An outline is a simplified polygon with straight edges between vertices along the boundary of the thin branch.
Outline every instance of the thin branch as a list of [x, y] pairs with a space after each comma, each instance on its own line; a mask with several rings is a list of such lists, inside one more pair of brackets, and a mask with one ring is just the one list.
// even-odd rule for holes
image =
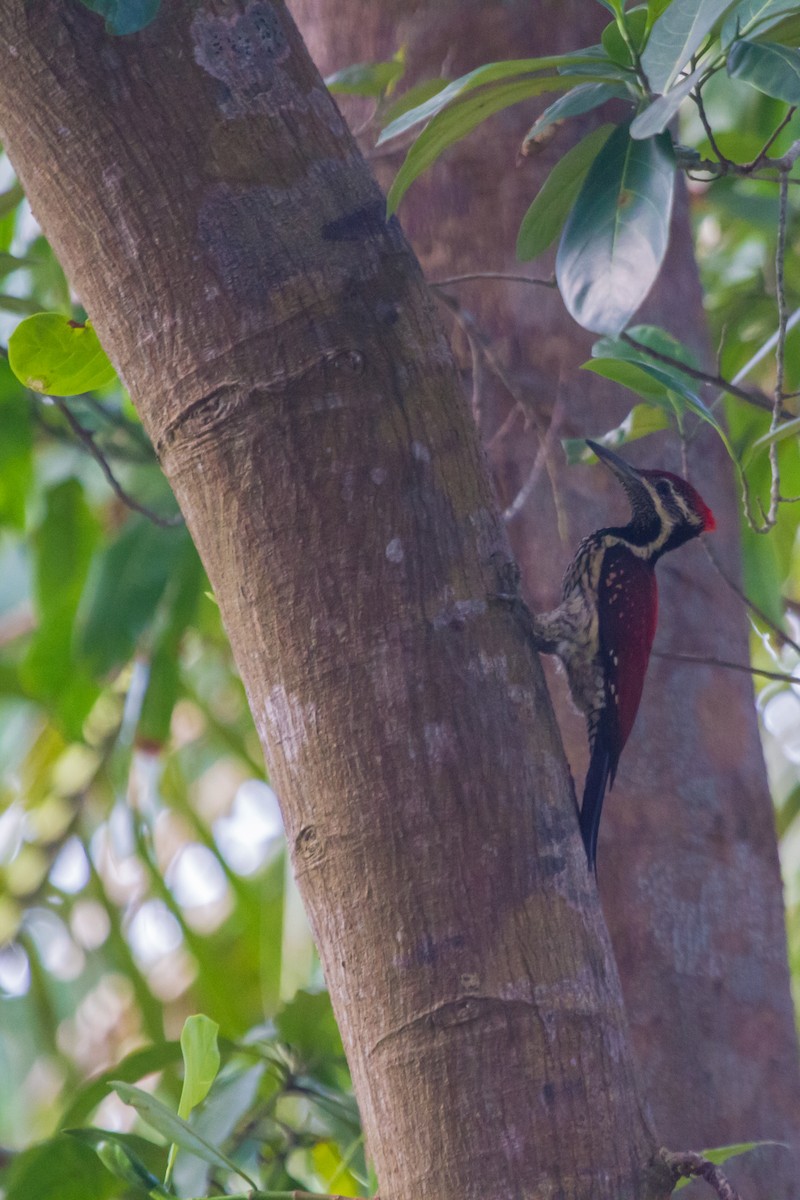
[[792, 106], [788, 110], [784, 117], [773, 132], [757, 156], [749, 164], [743, 164], [744, 170], [756, 171], [767, 158], [768, 151], [773, 145], [781, 133], [789, 123], [797, 110], [796, 106]]
[[718, 1165], [711, 1162], [699, 1154], [691, 1152], [671, 1152], [663, 1148], [659, 1152], [659, 1156], [671, 1172], [675, 1184], [682, 1178], [702, 1177], [716, 1193], [720, 1200], [741, 1200], [740, 1195], [733, 1187]]
[[759, 606], [755, 604], [727, 573], [721, 565], [705, 539], [699, 539], [704, 550], [710, 561], [722, 579], [728, 587], [764, 625], [772, 631], [782, 644], [790, 646], [800, 655], [800, 645], [769, 617]]
[[782, 682], [800, 685], [800, 677], [781, 672], [776, 672], [753, 667], [749, 665], [727, 661], [711, 656], [701, 656], [688, 653], [652, 650], [653, 656], [672, 661], [723, 668]]
[[429, 286], [436, 288], [464, 282], [480, 280], [491, 280], [520, 283], [546, 287], [551, 289], [557, 286], [554, 275], [547, 279], [537, 278], [521, 275], [498, 272], [475, 272], [456, 276], [439, 280], [429, 281]]
[[[713, 375], [693, 367], [674, 357], [656, 350], [623, 332], [620, 336], [620, 340], [657, 361], [673, 367], [692, 378], [709, 385], [720, 388], [750, 404], [772, 413], [774, 405], [772, 400], [759, 391], [748, 391], [725, 379], [720, 375]], [[797, 414], [781, 410], [781, 416], [792, 418]]]
[[108, 462], [96, 443], [90, 430], [86, 429], [71, 411], [65, 401], [59, 397], [52, 397], [52, 402], [64, 417], [75, 436], [99, 465], [109, 485], [116, 496], [129, 508], [145, 516], [153, 523], [161, 527], [173, 527], [184, 524], [181, 514], [168, 517], [159, 515], [130, 496], [122, 487], [114, 475]]
[[717, 144], [714, 133], [709, 121], [706, 113], [702, 96], [700, 91], [698, 90], [691, 93], [691, 97], [695, 103], [699, 116], [713, 153], [717, 156], [718, 164], [715, 165], [723, 166], [727, 172], [731, 167], [735, 168], [736, 164], [726, 157]]

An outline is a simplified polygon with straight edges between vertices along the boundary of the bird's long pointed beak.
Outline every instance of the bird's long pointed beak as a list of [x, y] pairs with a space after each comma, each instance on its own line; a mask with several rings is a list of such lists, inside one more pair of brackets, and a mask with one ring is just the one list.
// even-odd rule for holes
[[597, 456], [620, 480], [624, 484], [634, 484], [642, 486], [642, 480], [638, 471], [618, 455], [592, 440], [586, 439], [586, 443]]

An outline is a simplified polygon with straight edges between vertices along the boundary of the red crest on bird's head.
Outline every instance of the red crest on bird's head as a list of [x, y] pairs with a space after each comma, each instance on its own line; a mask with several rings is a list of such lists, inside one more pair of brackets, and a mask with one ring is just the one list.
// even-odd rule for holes
[[669, 471], [643, 469], [638, 472], [642, 477], [656, 482], [660, 479], [668, 480], [672, 485], [674, 491], [682, 496], [688, 504], [702, 520], [702, 532], [713, 532], [716, 528], [716, 522], [713, 512], [704, 501], [698, 492], [688, 481]]

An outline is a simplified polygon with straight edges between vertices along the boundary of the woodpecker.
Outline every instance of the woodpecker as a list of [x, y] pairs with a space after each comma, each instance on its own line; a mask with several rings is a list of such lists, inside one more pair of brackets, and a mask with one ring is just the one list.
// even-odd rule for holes
[[695, 489], [681, 477], [662, 470], [636, 470], [619, 456], [591, 440], [586, 443], [622, 484], [631, 506], [632, 518], [626, 526], [600, 529], [584, 538], [564, 576], [561, 605], [549, 613], [532, 615], [534, 644], [539, 651], [558, 656], [564, 664], [572, 699], [587, 721], [590, 757], [580, 812], [580, 827], [590, 868], [596, 875], [596, 851], [600, 817], [606, 788], [613, 785], [618, 762], [636, 717], [656, 627], [658, 602], [654, 565], [663, 554], [716, 527], [714, 516]]

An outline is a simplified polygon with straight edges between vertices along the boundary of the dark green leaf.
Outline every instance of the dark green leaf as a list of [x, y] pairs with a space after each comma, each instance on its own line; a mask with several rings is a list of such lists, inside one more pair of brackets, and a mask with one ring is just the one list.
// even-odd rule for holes
[[545, 180], [523, 219], [517, 239], [516, 252], [520, 261], [527, 261], [536, 257], [549, 247], [558, 236], [592, 163], [615, 126], [607, 124], [595, 129], [564, 154]]
[[13, 332], [8, 343], [9, 362], [14, 373], [26, 387], [38, 392], [59, 396], [70, 396], [105, 386], [115, 378], [115, 372], [99, 342], [90, 322], [81, 325], [57, 313], [38, 313], [22, 321]]
[[574, 81], [560, 76], [530, 77], [488, 89], [448, 107], [431, 120], [411, 148], [391, 187], [387, 199], [387, 212], [393, 213], [412, 182], [439, 157], [453, 143], [463, 137], [496, 112], [542, 92], [564, 90], [572, 86]]
[[0, 194], [0, 219], [6, 217], [16, 209], [24, 198], [24, 191], [21, 185], [16, 181], [8, 190]]
[[123, 35], [137, 32], [147, 26], [156, 16], [160, 7], [161, 0], [80, 0], [84, 5], [104, 18], [108, 32], [115, 35]]
[[600, 82], [579, 84], [547, 107], [528, 132], [523, 140], [523, 149], [528, 142], [533, 141], [545, 130], [557, 122], [592, 110], [612, 98], [630, 98], [630, 93], [623, 84]]
[[[664, 409], [647, 404], [638, 404], [633, 407], [624, 421], [618, 426], [602, 435], [595, 436], [593, 440], [612, 450], [650, 434], [669, 428], [670, 418]], [[568, 438], [561, 440], [567, 462], [570, 465], [595, 462], [597, 456], [590, 449], [584, 439]]]
[[730, 76], [748, 83], [763, 93], [792, 105], [800, 105], [800, 50], [766, 42], [759, 43], [740, 40], [733, 43], [727, 57], [727, 68]]
[[198, 1134], [190, 1125], [154, 1096], [134, 1086], [113, 1080], [111, 1086], [125, 1103], [134, 1107], [144, 1121], [169, 1141], [175, 1143], [188, 1152], [217, 1167], [230, 1170], [245, 1179], [254, 1190], [257, 1186], [241, 1169], [238, 1165]]
[[0, 358], [0, 425], [2, 432], [0, 439], [0, 525], [9, 525], [21, 530], [25, 525], [26, 501], [33, 479], [33, 464], [32, 455], [33, 437], [30, 405], [25, 391], [14, 376], [6, 360]]
[[[613, 357], [636, 361], [653, 361], [642, 347], [652, 350], [662, 355], [668, 356], [696, 369], [699, 365], [696, 354], [683, 343], [659, 326], [641, 324], [629, 328], [626, 335], [640, 346], [632, 345], [628, 340], [605, 337], [598, 340], [592, 347], [592, 357]], [[690, 377], [682, 376], [687, 382]]]
[[405, 63], [400, 59], [393, 59], [389, 61], [353, 64], [327, 77], [324, 82], [331, 92], [338, 94], [358, 95], [378, 99], [392, 90], [405, 72]]
[[67, 1135], [92, 1148], [100, 1161], [112, 1175], [126, 1183], [135, 1193], [150, 1197], [166, 1197], [170, 1194], [165, 1190], [160, 1181], [147, 1167], [131, 1144], [135, 1140], [129, 1136], [99, 1129], [76, 1129], [66, 1131]]
[[788, 0], [742, 0], [729, 12], [724, 22], [721, 33], [721, 42], [724, 48], [739, 37], [747, 37], [751, 38], [764, 35], [773, 26], [780, 23], [786, 15], [791, 14], [797, 7]]
[[188, 539], [186, 529], [157, 527], [145, 518], [136, 516], [129, 520], [98, 562], [91, 581], [90, 597], [80, 636], [81, 651], [93, 672], [100, 677], [130, 658], [140, 635], [153, 618], [175, 563]]
[[406, 111], [384, 128], [378, 140], [379, 145], [401, 134], [417, 125], [428, 121], [448, 105], [459, 99], [467, 92], [486, 85], [531, 76], [543, 72], [551, 72], [570, 64], [579, 64], [594, 60], [594, 56], [579, 52], [574, 54], [515, 60], [486, 64], [453, 81], [430, 98], [416, 107]]
[[35, 260], [25, 257], [19, 257], [6, 252], [0, 252], [0, 279], [17, 270], [35, 265]]
[[81, 1143], [64, 1134], [60, 1134], [43, 1142], [30, 1147], [16, 1155], [4, 1178], [4, 1200], [108, 1200], [118, 1190], [112, 1177], [102, 1165], [91, 1147]]
[[275, 1017], [274, 1023], [279, 1037], [288, 1044], [302, 1057], [307, 1068], [312, 1067], [318, 1060], [334, 1056], [343, 1057], [341, 1040], [327, 992], [298, 991], [295, 996]]
[[85, 500], [81, 484], [75, 479], [69, 479], [49, 491], [46, 498], [45, 516], [33, 538], [38, 626], [20, 668], [20, 676], [31, 695], [40, 700], [55, 704], [62, 719], [73, 736], [77, 736], [84, 718], [96, 695], [96, 689], [84, 671], [76, 667], [72, 649], [73, 627], [94, 551], [99, 537], [99, 526]]
[[674, 183], [674, 162], [668, 133], [645, 141], [632, 141], [627, 124], [614, 131], [591, 166], [563, 232], [556, 262], [557, 277], [563, 300], [574, 319], [591, 331], [614, 334], [619, 333], [645, 298], [658, 273], [667, 247]]
[[655, 22], [642, 56], [642, 64], [653, 92], [664, 93], [675, 83], [680, 72], [699, 49], [717, 22], [738, 0], [674, 0]]

